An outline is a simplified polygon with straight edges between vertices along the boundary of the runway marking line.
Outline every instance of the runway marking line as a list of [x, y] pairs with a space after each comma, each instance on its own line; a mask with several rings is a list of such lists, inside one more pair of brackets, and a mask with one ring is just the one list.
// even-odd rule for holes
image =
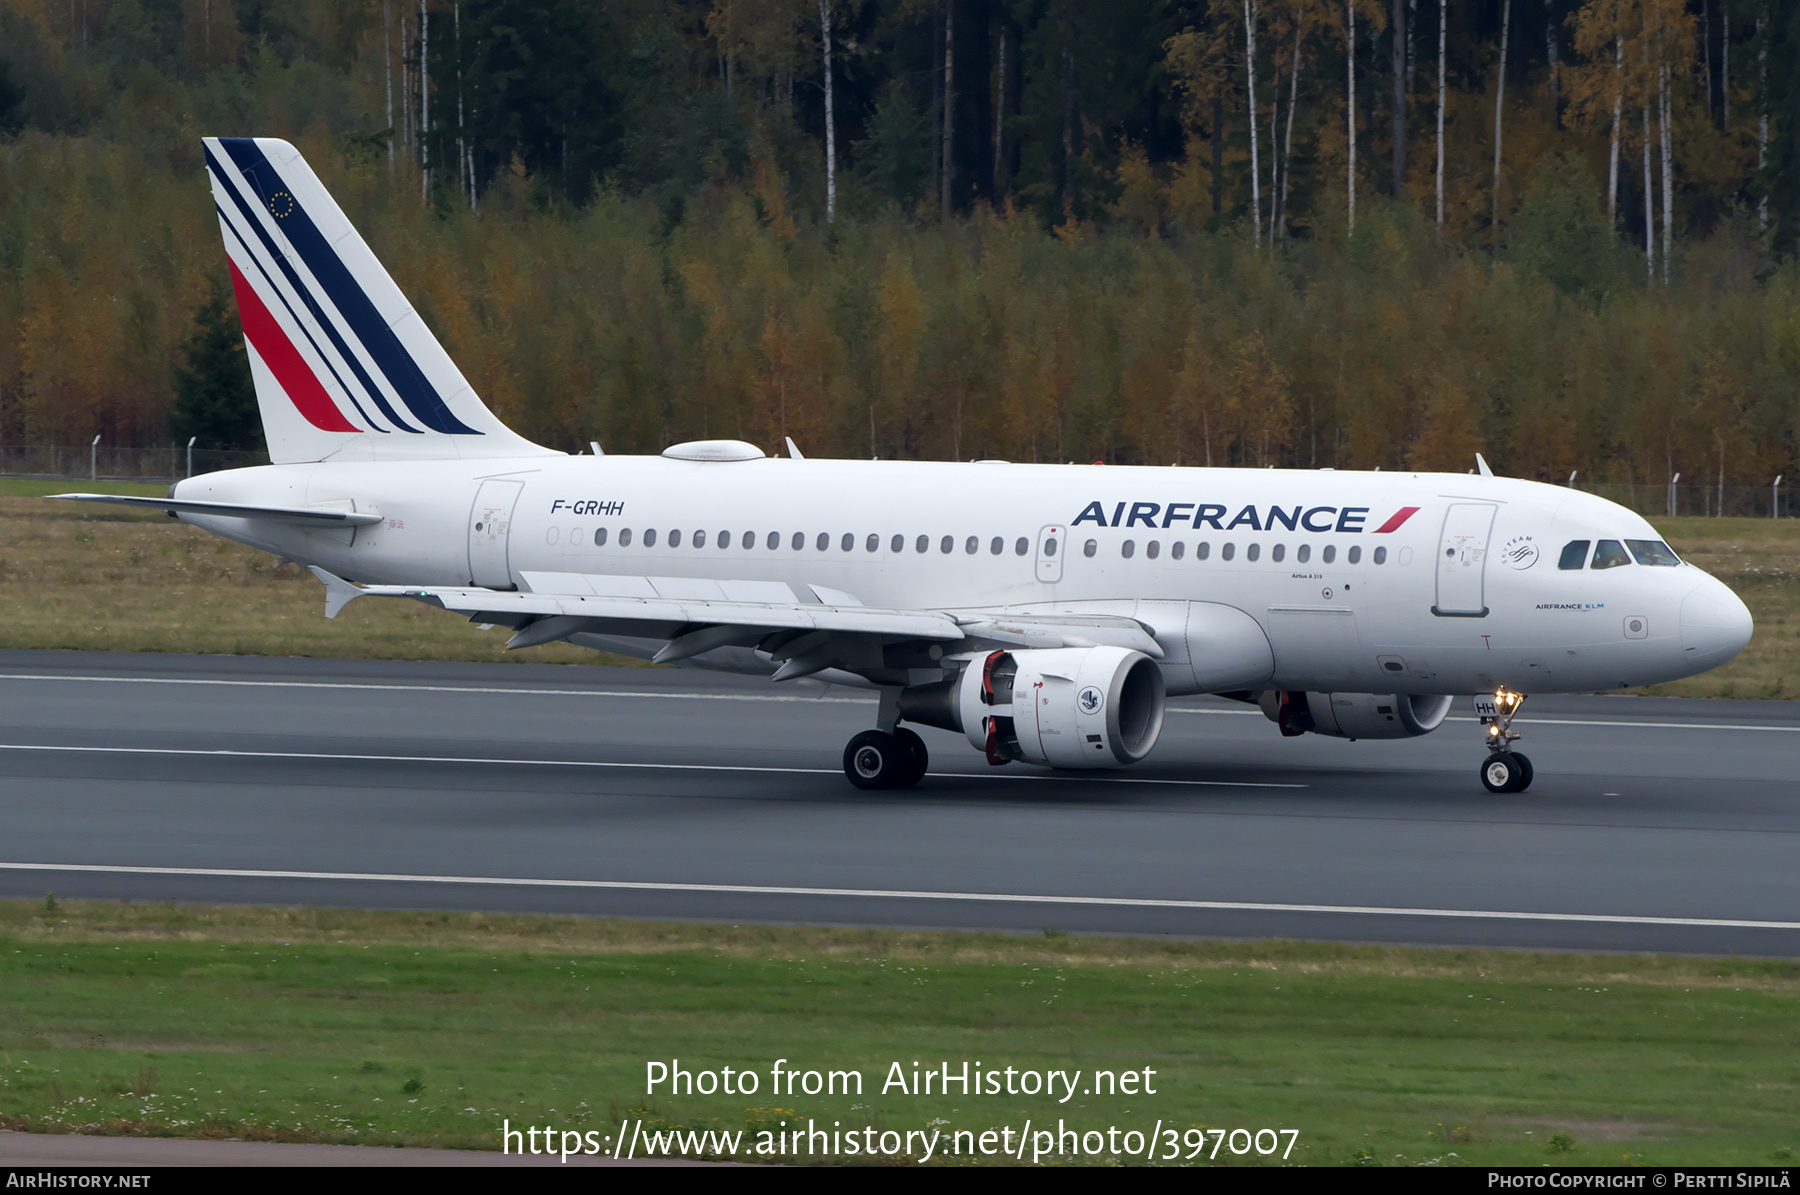
[[[280, 688], [488, 694], [606, 698], [652, 698], [760, 702], [866, 704], [876, 700], [871, 697], [800, 696], [781, 694], [707, 693], [688, 691], [559, 689], [533, 689], [512, 687], [220, 679], [216, 678], [176, 678], [0, 673], [0, 681], [55, 681]], [[1633, 728], [1800, 732], [1800, 726], [1578, 719], [1530, 718], [1523, 724]], [[1170, 706], [1168, 713], [1195, 715], [1263, 717], [1260, 710], [1199, 709]], [[1479, 719], [1453, 715], [1446, 721], [1473, 723]]]
[[702, 700], [859, 704], [875, 702], [876, 698], [748, 694], [645, 690], [544, 689], [489, 686], [438, 685], [219, 679], [215, 678], [174, 678], [0, 673], [0, 681], [71, 681], [128, 684], [174, 685], [452, 693], [611, 698], [657, 697]]
[[[841, 775], [843, 769], [681, 763], [524, 759], [496, 757], [446, 757], [320, 752], [302, 752], [52, 745], [0, 743], [0, 751], [158, 755], [183, 757], [310, 760], [592, 768]], [[964, 772], [938, 772], [938, 777], [1063, 783], [1081, 781], [1092, 783], [1299, 789], [1311, 787], [1302, 783], [1231, 781], [1110, 776], [1059, 777], [1034, 773]]]
[[1169, 909], [1199, 911], [1312, 913], [1409, 917], [1649, 925], [1675, 927], [1738, 928], [1800, 930], [1800, 922], [1610, 914], [1550, 913], [1510, 911], [1074, 896], [686, 883], [281, 870], [0, 862], [0, 870], [213, 878], [276, 879], [612, 890], [748, 895], [861, 898]]

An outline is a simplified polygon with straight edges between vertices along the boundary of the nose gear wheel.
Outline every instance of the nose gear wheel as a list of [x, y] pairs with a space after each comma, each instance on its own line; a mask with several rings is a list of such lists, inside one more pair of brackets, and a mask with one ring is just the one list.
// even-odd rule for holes
[[1509, 729], [1526, 696], [1503, 687], [1495, 692], [1489, 711], [1484, 710], [1480, 719], [1490, 754], [1481, 766], [1479, 775], [1485, 788], [1492, 793], [1513, 793], [1525, 791], [1533, 780], [1533, 766], [1528, 758], [1512, 750], [1512, 743], [1521, 738], [1521, 734]]

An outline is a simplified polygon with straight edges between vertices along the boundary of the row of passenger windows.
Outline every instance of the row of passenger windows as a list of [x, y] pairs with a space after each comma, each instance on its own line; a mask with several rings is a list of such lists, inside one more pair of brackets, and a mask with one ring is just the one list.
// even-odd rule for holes
[[[1296, 564], [1310, 563], [1312, 555], [1312, 545], [1304, 544], [1296, 546], [1294, 557]], [[1204, 561], [1211, 556], [1211, 544], [1201, 540], [1194, 546], [1194, 559]], [[1246, 545], [1244, 554], [1247, 561], [1258, 562], [1263, 547], [1260, 543], [1252, 542]], [[1169, 545], [1169, 557], [1174, 560], [1182, 560], [1187, 550], [1186, 542], [1176, 541]], [[1271, 547], [1269, 553], [1271, 562], [1280, 563], [1286, 559], [1287, 545], [1278, 543]], [[1320, 552], [1320, 563], [1331, 564], [1336, 561], [1337, 551], [1336, 545], [1325, 545]], [[1157, 559], [1162, 553], [1162, 543], [1152, 539], [1144, 545], [1146, 558]], [[1227, 541], [1220, 546], [1219, 555], [1224, 562], [1234, 560], [1236, 544]], [[1135, 555], [1137, 547], [1135, 540], [1127, 539], [1121, 543], [1121, 555], [1128, 560]], [[1362, 561], [1362, 547], [1352, 545], [1346, 553], [1347, 563], [1354, 565]], [[1375, 549], [1372, 555], [1373, 564], [1385, 564], [1388, 553], [1384, 546]], [[1092, 557], [1097, 554], [1098, 542], [1091, 539], [1084, 544], [1084, 556]]]
[[[1607, 569], [1630, 564], [1634, 557], [1639, 565], [1674, 567], [1682, 563], [1665, 542], [1631, 539], [1622, 541], [1606, 539], [1596, 542], [1583, 539], [1569, 542], [1562, 551], [1558, 567], [1565, 571], [1581, 570], [1586, 562], [1591, 569]], [[1593, 548], [1590, 563], [1589, 546]]]
[[[783, 545], [784, 533], [745, 531], [735, 538], [736, 543], [742, 550], [755, 550], [760, 544], [768, 550], [779, 550]], [[734, 532], [723, 530], [712, 536], [710, 541], [717, 549], [730, 549], [734, 544]], [[656, 547], [659, 542], [659, 531], [653, 528], [643, 530], [635, 541], [644, 547]], [[705, 548], [709, 542], [709, 532], [697, 530], [686, 536], [686, 541], [693, 549]], [[808, 547], [808, 534], [794, 531], [786, 540], [791, 550], [802, 551]], [[678, 529], [668, 531], [661, 540], [668, 548], [680, 548], [684, 541], [684, 532]], [[982, 549], [982, 537], [970, 536], [961, 542], [965, 555], [977, 555]], [[812, 540], [813, 547], [820, 552], [832, 550], [832, 534], [820, 532]], [[845, 532], [838, 540], [839, 551], [850, 552], [857, 550], [858, 536]], [[628, 547], [634, 544], [634, 529], [626, 528], [618, 531], [613, 543], [619, 547]], [[997, 557], [1008, 549], [1005, 537], [994, 536], [987, 544], [988, 553]], [[861, 542], [864, 551], [873, 553], [882, 549], [882, 536], [870, 533]], [[941, 554], [952, 554], [957, 548], [957, 537], [943, 535], [936, 545]], [[896, 534], [889, 539], [888, 548], [893, 554], [907, 551], [907, 536]], [[933, 550], [932, 536], [920, 535], [912, 543], [914, 551], [922, 554]], [[1024, 556], [1030, 551], [1030, 540], [1020, 536], [1012, 544], [1013, 555]], [[593, 546], [606, 547], [609, 542], [609, 528], [602, 527], [593, 532]], [[570, 530], [571, 543], [580, 542], [584, 535], [578, 527]], [[556, 543], [557, 529], [552, 527], [547, 538], [551, 544]]]
[[[592, 533], [594, 547], [642, 545], [648, 549], [662, 543], [669, 548], [680, 548], [685, 542], [694, 549], [706, 548], [710, 534], [702, 529], [686, 534], [677, 528], [660, 535], [654, 527], [636, 534], [632, 528], [619, 529], [615, 536], [603, 526]], [[735, 537], [735, 543], [742, 549], [780, 550], [784, 542], [795, 552], [808, 548], [808, 534], [746, 531]], [[987, 554], [1001, 557], [1008, 549], [1006, 537], [995, 536], [985, 542]], [[730, 549], [734, 543], [734, 532], [722, 529], [709, 539], [717, 549]], [[983, 538], [970, 535], [960, 542], [964, 555], [977, 555], [983, 550]], [[862, 549], [870, 554], [882, 550], [883, 538], [873, 532], [860, 540]], [[939, 554], [953, 554], [958, 548], [958, 538], [945, 535], [934, 543]], [[913, 552], [928, 554], [934, 547], [932, 536], [919, 535], [910, 542]], [[819, 533], [810, 540], [815, 551], [830, 551], [834, 543], [831, 533]], [[908, 550], [908, 536], [894, 534], [887, 541], [888, 551], [898, 554]], [[1012, 555], [1023, 557], [1032, 549], [1029, 537], [1018, 537], [1010, 543]], [[836, 542], [842, 552], [856, 551], [859, 537], [845, 532]], [[1303, 543], [1294, 550], [1295, 563], [1306, 564], [1312, 559], [1313, 546]], [[1170, 560], [1183, 560], [1189, 547], [1181, 540], [1167, 546]], [[1161, 541], [1151, 540], [1144, 545], [1145, 557], [1158, 560], [1164, 550]], [[1193, 546], [1195, 560], [1209, 560], [1213, 545], [1202, 540]], [[1121, 557], [1131, 560], [1137, 553], [1137, 541], [1128, 538], [1121, 543]], [[1287, 545], [1275, 544], [1269, 550], [1270, 561], [1280, 563], [1286, 559]], [[1245, 546], [1245, 560], [1258, 562], [1263, 545], [1253, 542]], [[1219, 558], [1230, 562], [1236, 555], [1236, 544], [1229, 542], [1220, 545]], [[1319, 553], [1323, 564], [1335, 563], [1337, 546], [1325, 545]], [[1349, 565], [1361, 563], [1362, 547], [1352, 545], [1345, 554]], [[1043, 543], [1044, 556], [1056, 556], [1058, 541], [1053, 536]], [[1097, 556], [1098, 540], [1088, 539], [1083, 546], [1084, 557]], [[1371, 558], [1377, 566], [1387, 561], [1387, 547], [1377, 547]], [[570, 543], [579, 543], [585, 538], [580, 528], [570, 528]], [[553, 526], [546, 537], [554, 545], [559, 531]]]

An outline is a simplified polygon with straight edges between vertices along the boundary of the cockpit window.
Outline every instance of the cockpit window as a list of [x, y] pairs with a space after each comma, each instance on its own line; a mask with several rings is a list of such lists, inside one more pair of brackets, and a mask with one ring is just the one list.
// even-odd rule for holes
[[1600, 540], [1596, 545], [1591, 565], [1592, 569], [1606, 569], [1631, 564], [1631, 559], [1620, 542], [1613, 540]]
[[1591, 541], [1587, 540], [1575, 540], [1566, 544], [1562, 551], [1558, 566], [1560, 570], [1568, 571], [1579, 570], [1584, 567]]
[[1632, 539], [1624, 541], [1640, 565], [1678, 567], [1681, 562], [1674, 552], [1663, 541], [1639, 540]]

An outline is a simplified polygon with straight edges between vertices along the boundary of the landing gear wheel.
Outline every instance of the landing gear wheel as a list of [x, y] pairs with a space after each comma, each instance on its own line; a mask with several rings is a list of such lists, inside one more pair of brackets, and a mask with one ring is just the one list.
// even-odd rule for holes
[[909, 788], [914, 786], [925, 776], [929, 763], [929, 754], [923, 739], [910, 729], [902, 727], [894, 731], [894, 737], [909, 754], [905, 765], [892, 787]]
[[1532, 776], [1531, 764], [1526, 757], [1510, 752], [1498, 752], [1491, 755], [1481, 766], [1480, 775], [1483, 784], [1490, 793], [1510, 793], [1523, 791], [1530, 783]]
[[913, 753], [903, 741], [894, 735], [878, 730], [867, 730], [853, 737], [846, 746], [843, 759], [845, 775], [858, 788], [869, 790], [890, 788], [903, 781], [912, 765]]

